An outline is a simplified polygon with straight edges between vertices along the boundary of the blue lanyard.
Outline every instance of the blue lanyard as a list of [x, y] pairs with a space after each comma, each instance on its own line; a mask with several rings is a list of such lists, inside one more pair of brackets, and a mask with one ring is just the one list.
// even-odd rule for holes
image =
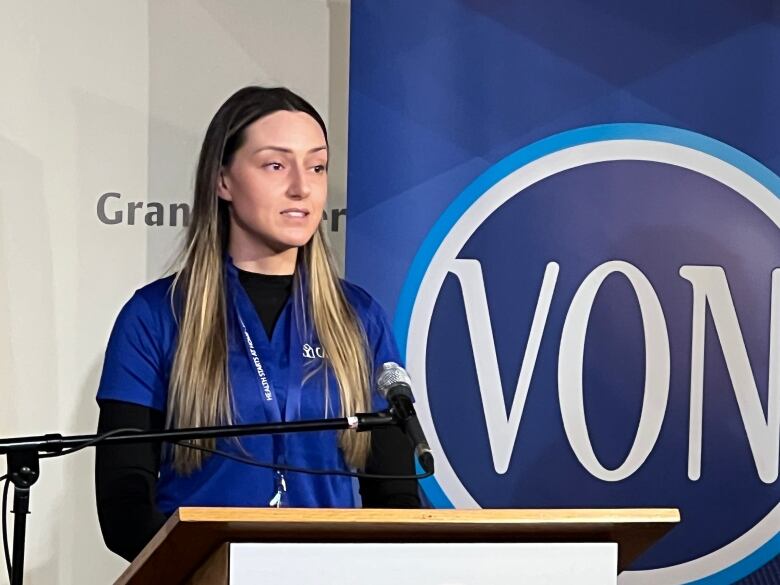
[[[243, 342], [247, 356], [255, 372], [267, 420], [271, 422], [280, 422], [293, 419], [298, 412], [301, 398], [302, 368], [300, 353], [301, 346], [295, 307], [292, 312], [292, 322], [288, 324], [290, 336], [288, 350], [289, 366], [287, 392], [283, 413], [273, 384], [269, 378], [269, 372], [263, 364], [257, 347], [252, 338], [242, 313], [252, 315], [249, 321], [251, 327], [259, 324], [259, 318], [245, 293], [239, 288], [233, 296], [235, 311], [241, 330]], [[268, 505], [274, 507], [282, 507], [287, 501], [287, 481], [283, 470], [274, 469], [275, 492]], [[284, 465], [285, 461], [285, 434], [276, 434], [271, 436], [273, 441], [274, 464]]]

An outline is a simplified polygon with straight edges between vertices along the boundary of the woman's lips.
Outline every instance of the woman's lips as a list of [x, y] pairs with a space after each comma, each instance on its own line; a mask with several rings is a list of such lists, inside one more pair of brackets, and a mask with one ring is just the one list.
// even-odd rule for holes
[[281, 212], [282, 215], [291, 218], [302, 219], [309, 215], [309, 213], [307, 210], [295, 208], [290, 209], [286, 209]]

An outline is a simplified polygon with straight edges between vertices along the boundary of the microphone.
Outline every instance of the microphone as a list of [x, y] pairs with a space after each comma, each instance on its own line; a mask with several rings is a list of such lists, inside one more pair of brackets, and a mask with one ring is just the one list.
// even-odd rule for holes
[[410, 377], [404, 368], [394, 362], [386, 362], [380, 366], [377, 372], [376, 383], [378, 391], [389, 403], [394, 414], [399, 421], [402, 429], [413, 442], [418, 461], [421, 467], [425, 472], [434, 473], [434, 462], [432, 453], [423, 432], [413, 406], [413, 398]]

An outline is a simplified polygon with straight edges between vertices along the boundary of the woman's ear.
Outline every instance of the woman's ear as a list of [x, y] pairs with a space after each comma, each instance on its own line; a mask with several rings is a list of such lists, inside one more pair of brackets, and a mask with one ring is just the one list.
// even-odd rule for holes
[[217, 181], [217, 194], [219, 198], [228, 201], [232, 201], [232, 196], [230, 192], [229, 184], [229, 180], [226, 175], [226, 171], [224, 167], [220, 167], [218, 174]]

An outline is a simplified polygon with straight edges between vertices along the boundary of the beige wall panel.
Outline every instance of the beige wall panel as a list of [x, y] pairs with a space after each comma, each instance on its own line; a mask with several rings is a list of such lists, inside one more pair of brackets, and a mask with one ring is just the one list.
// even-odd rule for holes
[[[94, 399], [107, 338], [118, 311], [135, 289], [165, 273], [184, 228], [172, 225], [169, 204], [190, 203], [197, 152], [208, 121], [224, 98], [241, 86], [253, 83], [289, 86], [309, 99], [330, 123], [333, 158], [331, 207], [343, 208], [346, 174], [346, 115], [349, 2], [342, 0], [103, 0], [0, 2], [0, 75], [4, 81], [0, 99], [0, 403], [0, 437], [49, 432], [94, 433], [98, 416]], [[66, 458], [42, 461], [42, 479], [34, 486], [28, 528], [26, 584], [109, 584], [127, 564], [104, 548], [94, 507], [93, 452], [87, 451]], [[163, 225], [146, 225], [155, 221], [148, 203], [163, 203]], [[341, 259], [345, 221], [342, 217], [339, 233], [331, 235]], [[0, 584], [8, 582], [2, 569]]]

